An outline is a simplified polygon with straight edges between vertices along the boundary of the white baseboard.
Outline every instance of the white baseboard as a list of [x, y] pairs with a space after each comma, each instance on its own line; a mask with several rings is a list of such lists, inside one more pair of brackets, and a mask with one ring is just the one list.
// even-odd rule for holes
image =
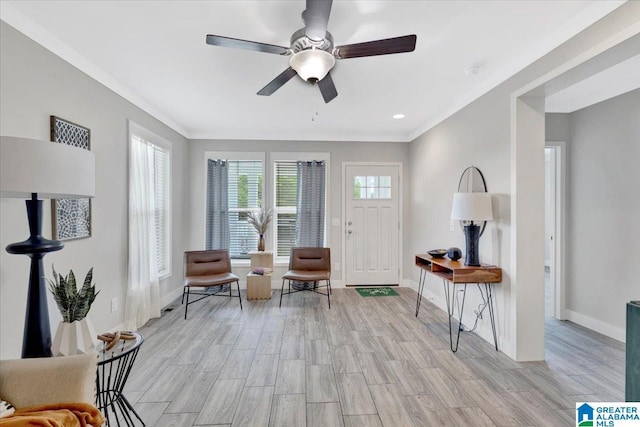
[[161, 308], [164, 308], [163, 309], [173, 302], [175, 299], [181, 296], [183, 291], [183, 287], [182, 286], [165, 295], [161, 300]]
[[624, 328], [620, 328], [585, 315], [565, 308], [563, 311], [566, 317], [566, 319], [584, 327], [590, 329], [614, 339], [622, 342], [626, 342], [626, 332]]

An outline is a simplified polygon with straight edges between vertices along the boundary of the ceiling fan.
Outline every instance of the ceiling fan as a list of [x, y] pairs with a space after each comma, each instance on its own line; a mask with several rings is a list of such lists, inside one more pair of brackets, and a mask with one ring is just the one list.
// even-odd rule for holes
[[414, 50], [417, 39], [416, 35], [408, 35], [397, 37], [334, 47], [333, 36], [326, 30], [332, 6], [332, 0], [306, 0], [306, 10], [301, 14], [305, 27], [293, 33], [290, 43], [290, 47], [286, 47], [216, 35], [207, 35], [206, 43], [210, 45], [263, 52], [287, 56], [291, 56], [288, 68], [265, 86], [256, 94], [264, 96], [270, 96], [297, 74], [305, 81], [317, 84], [326, 104], [337, 96], [337, 91], [329, 71], [334, 67], [336, 59], [343, 59], [410, 52]]

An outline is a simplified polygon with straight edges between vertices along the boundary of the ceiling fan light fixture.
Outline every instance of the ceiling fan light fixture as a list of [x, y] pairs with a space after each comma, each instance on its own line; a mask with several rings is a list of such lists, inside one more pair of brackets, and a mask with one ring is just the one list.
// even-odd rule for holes
[[326, 51], [318, 49], [309, 49], [297, 52], [290, 58], [290, 65], [304, 81], [308, 81], [310, 79], [319, 81], [323, 79], [333, 67], [335, 64], [335, 59], [333, 55]]

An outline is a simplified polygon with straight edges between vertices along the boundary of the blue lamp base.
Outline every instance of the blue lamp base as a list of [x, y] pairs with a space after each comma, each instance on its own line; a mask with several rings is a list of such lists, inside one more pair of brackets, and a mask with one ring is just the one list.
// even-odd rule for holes
[[470, 266], [480, 266], [479, 257], [479, 239], [481, 231], [481, 227], [472, 223], [470, 225], [466, 225], [463, 227], [466, 240], [466, 248], [465, 265]]
[[42, 237], [42, 217], [43, 201], [37, 199], [37, 194], [33, 192], [31, 200], [27, 200], [26, 204], [30, 233], [30, 237], [25, 241], [11, 244], [6, 247], [7, 252], [14, 254], [23, 254], [31, 257], [30, 273], [23, 338], [22, 358], [52, 357], [51, 346], [52, 342], [43, 265], [43, 258], [47, 253], [61, 250], [64, 246], [62, 242]]

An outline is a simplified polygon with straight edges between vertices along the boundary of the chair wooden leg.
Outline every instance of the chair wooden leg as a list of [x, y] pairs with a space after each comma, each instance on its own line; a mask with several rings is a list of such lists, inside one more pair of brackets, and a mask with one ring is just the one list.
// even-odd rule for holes
[[[241, 311], [242, 309], [242, 302], [240, 290], [239, 285], [239, 281], [236, 281], [238, 293], [240, 303]], [[229, 284], [230, 288], [230, 295], [231, 293], [231, 284]]]

